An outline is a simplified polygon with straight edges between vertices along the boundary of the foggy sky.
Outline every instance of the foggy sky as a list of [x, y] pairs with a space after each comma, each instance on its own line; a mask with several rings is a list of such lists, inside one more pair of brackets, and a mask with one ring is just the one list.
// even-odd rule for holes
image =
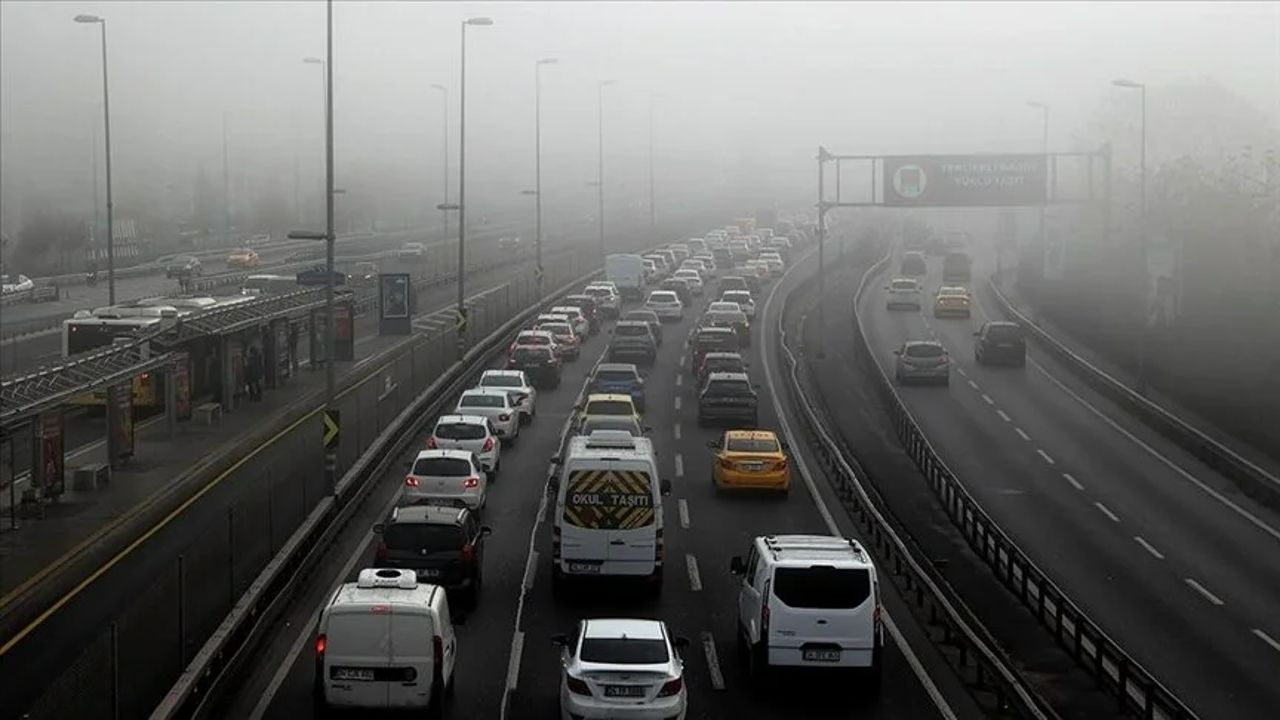
[[[453, 191], [456, 197], [459, 24], [467, 16], [490, 15], [496, 25], [468, 30], [468, 191], [477, 205], [518, 207], [533, 175], [533, 62], [540, 57], [560, 58], [543, 73], [543, 173], [548, 213], [558, 204], [591, 204], [596, 158], [596, 81], [616, 80], [605, 92], [606, 177], [615, 197], [640, 197], [645, 189], [648, 104], [656, 92], [655, 152], [660, 198], [702, 191], [727, 178], [778, 188], [778, 193], [807, 203], [813, 194], [812, 159], [817, 144], [848, 153], [1037, 151], [1040, 138], [1039, 114], [1024, 103], [1035, 99], [1053, 106], [1050, 149], [1075, 149], [1077, 133], [1121, 75], [1157, 84], [1213, 79], [1276, 119], [1280, 111], [1280, 3], [982, 4], [766, 3], [343, 3], [334, 6], [335, 136], [339, 187], [363, 170], [397, 179], [407, 194], [438, 202], [441, 170], [440, 98], [431, 83], [449, 85]], [[222, 121], [226, 115], [232, 167], [244, 192], [264, 182], [292, 186], [293, 159], [297, 154], [305, 192], [317, 189], [322, 169], [321, 70], [300, 60], [325, 53], [324, 2], [0, 2], [0, 159], [5, 165], [0, 200], [8, 216], [29, 197], [53, 198], [81, 212], [91, 212], [91, 133], [100, 131], [101, 71], [97, 27], [72, 23], [76, 13], [102, 14], [108, 21], [115, 180], [122, 199], [187, 197], [197, 167], [220, 173]]]

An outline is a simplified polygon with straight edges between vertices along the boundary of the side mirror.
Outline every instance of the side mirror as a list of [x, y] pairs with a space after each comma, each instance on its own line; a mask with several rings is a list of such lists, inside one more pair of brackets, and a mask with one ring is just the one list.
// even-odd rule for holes
[[381, 523], [373, 524], [372, 531], [375, 534], [382, 534], [384, 530], [384, 524]]
[[660, 491], [663, 496], [671, 494], [672, 486], [671, 481], [668, 479], [662, 479], [660, 482]]
[[789, 444], [785, 442], [781, 442], [781, 447], [783, 451], [789, 451], [790, 449]]
[[678, 650], [682, 650], [687, 648], [690, 644], [688, 638], [681, 636], [677, 636], [673, 643], [674, 647]]
[[567, 647], [569, 643], [568, 635], [562, 633], [551, 635], [551, 642], [556, 645], [562, 647]]
[[745, 575], [746, 567], [744, 560], [741, 556], [732, 556], [730, 564], [730, 572], [734, 575]]
[[714, 450], [719, 450], [719, 443], [715, 441], [708, 441], [706, 444], [707, 447]]
[[488, 526], [482, 526], [480, 529], [481, 536], [487, 536], [492, 534], [492, 528]]

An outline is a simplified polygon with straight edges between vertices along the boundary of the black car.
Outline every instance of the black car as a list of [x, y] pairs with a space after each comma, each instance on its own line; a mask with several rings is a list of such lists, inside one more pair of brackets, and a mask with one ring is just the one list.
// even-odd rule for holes
[[1017, 323], [1002, 321], [985, 322], [979, 331], [974, 333], [977, 338], [974, 348], [975, 361], [980, 364], [1011, 364], [1022, 367], [1026, 363], [1026, 348], [1024, 331]]
[[716, 421], [733, 421], [736, 426], [755, 427], [758, 422], [758, 396], [748, 376], [744, 373], [711, 373], [699, 393], [697, 422], [700, 427]]
[[477, 517], [465, 506], [443, 505], [418, 505], [395, 509], [387, 523], [374, 525], [374, 532], [380, 536], [375, 557], [377, 567], [413, 569], [421, 581], [439, 585], [454, 593], [459, 593], [467, 606], [474, 608], [478, 600], [482, 584], [482, 569], [485, 539], [491, 532], [489, 527], [480, 525]]
[[675, 292], [677, 296], [685, 307], [689, 307], [692, 303], [692, 293], [688, 284], [684, 279], [674, 278], [668, 278], [661, 283], [660, 290]]
[[746, 373], [747, 365], [739, 353], [735, 352], [709, 352], [704, 355], [697, 372], [698, 388], [702, 386], [711, 373]]
[[928, 274], [927, 264], [923, 255], [918, 252], [908, 252], [903, 255], [899, 272], [903, 275], [916, 276]]
[[660, 319], [654, 311], [645, 309], [639, 309], [626, 312], [621, 319], [625, 321], [638, 321], [648, 323], [659, 347], [663, 342], [663, 337], [662, 324]]
[[526, 375], [534, 386], [540, 388], [553, 388], [558, 387], [561, 381], [562, 371], [561, 363], [552, 347], [542, 346], [525, 345], [513, 347], [507, 362], [507, 369], [524, 371]]
[[165, 265], [166, 278], [183, 277], [181, 276], [192, 277], [201, 275], [202, 271], [202, 264], [198, 257], [190, 255], [181, 255], [171, 258]]
[[598, 333], [602, 319], [598, 306], [594, 297], [584, 294], [573, 294], [567, 296], [561, 301], [561, 305], [577, 307], [581, 309], [589, 324], [589, 334], [592, 335]]
[[700, 367], [704, 356], [711, 352], [730, 352], [737, 353], [740, 349], [740, 343], [737, 334], [733, 329], [722, 327], [706, 327], [698, 330], [691, 342], [691, 372], [696, 373]]

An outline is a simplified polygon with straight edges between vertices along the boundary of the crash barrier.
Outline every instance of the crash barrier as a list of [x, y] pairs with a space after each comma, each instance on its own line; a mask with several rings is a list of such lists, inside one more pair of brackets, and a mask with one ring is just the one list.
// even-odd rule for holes
[[425, 423], [445, 409], [445, 403], [475, 380], [475, 376], [506, 348], [511, 338], [532, 318], [599, 273], [596, 269], [555, 290], [546, 300], [519, 296], [504, 315], [494, 315], [489, 322], [476, 319], [487, 331], [482, 340], [394, 417], [364, 446], [338, 484], [333, 496], [323, 499], [255, 579], [151, 715], [152, 720], [211, 717], [217, 710], [217, 701], [246, 662], [302, 580], [322, 557], [335, 537], [389, 466], [419, 433]]
[[[126, 597], [101, 598], [96, 616], [103, 618], [76, 634], [69, 661], [24, 684], [19, 673], [6, 674], [5, 707], [26, 707], [29, 719], [82, 717], [86, 707], [99, 708], [115, 717], [145, 717], [180, 674], [187, 689], [202, 697], [208, 682], [231, 656], [232, 640], [245, 637], [239, 624], [221, 626], [230, 613], [241, 622], [253, 622], [269, 605], [246, 591], [280, 586], [257, 578], [301, 526], [314, 527], [318, 517], [330, 519], [355, 496], [352, 481], [343, 480], [336, 498], [328, 498], [323, 469], [323, 391], [316, 391], [263, 425], [253, 441], [221, 452], [172, 482], [170, 494], [139, 513], [138, 527], [155, 526], [144, 540], [152, 550], [119, 560], [120, 567], [102, 569], [134, 578]], [[371, 466], [359, 459], [403, 419], [406, 408], [420, 406], [432, 389], [443, 394], [447, 382], [499, 347], [507, 325], [528, 318], [537, 304], [537, 287], [531, 273], [469, 299], [468, 325], [473, 349], [460, 357], [453, 309], [437, 312], [436, 319], [451, 318], [432, 330], [421, 331], [377, 356], [360, 362], [365, 369], [340, 381], [333, 406], [339, 411], [341, 427], [337, 448], [338, 477], [355, 472], [365, 478]], [[94, 604], [95, 594], [109, 592], [95, 575], [87, 577], [82, 594], [54, 612], [68, 611], [70, 603]], [[567, 264], [549, 269], [547, 279], [559, 287], [582, 271]], [[205, 656], [196, 654], [208, 640], [221, 649]]]
[[1093, 389], [1117, 404], [1232, 481], [1251, 497], [1276, 509], [1280, 509], [1280, 479], [1212, 438], [1081, 357], [1015, 308], [992, 279], [988, 278], [987, 283], [1003, 314], [1023, 327], [1027, 334]]
[[975, 552], [1077, 665], [1094, 678], [1101, 690], [1116, 698], [1119, 710], [1145, 718], [1168, 720], [1191, 720], [1197, 715], [1130, 655], [1076, 604], [1002, 531], [946, 465], [897, 394], [892, 381], [877, 362], [857, 312], [859, 301], [871, 281], [887, 269], [892, 254], [887, 254], [865, 272], [853, 297], [854, 341], [860, 364], [870, 373], [879, 396], [889, 414], [900, 443], [921, 472], [955, 526]]
[[913, 551], [868, 492], [866, 478], [853, 457], [825, 428], [837, 426], [826, 411], [821, 392], [813, 391], [806, 364], [801, 365], [792, 349], [785, 323], [794, 290], [786, 296], [778, 321], [776, 352], [786, 379], [793, 417], [799, 418], [799, 432], [813, 453], [823, 474], [849, 516], [860, 528], [870, 551], [877, 557], [880, 570], [889, 574], [907, 605], [926, 629], [985, 716], [1053, 720], [1059, 717], [1020, 674], [1017, 667], [928, 560], [917, 558], [918, 550]]

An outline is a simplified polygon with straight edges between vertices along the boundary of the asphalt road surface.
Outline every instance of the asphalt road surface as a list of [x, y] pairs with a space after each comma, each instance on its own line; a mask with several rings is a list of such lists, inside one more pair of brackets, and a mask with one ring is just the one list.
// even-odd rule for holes
[[[953, 362], [950, 386], [900, 387], [900, 396], [946, 462], [995, 520], [1058, 585], [1130, 653], [1205, 718], [1272, 718], [1280, 704], [1280, 561], [1280, 516], [1243, 495], [1229, 481], [1078, 382], [1067, 369], [1031, 345], [1026, 368], [978, 366], [973, 357], [973, 334], [985, 319], [1002, 319], [979, 292], [971, 318], [933, 318], [929, 298], [940, 284], [940, 258], [929, 259], [924, 312], [885, 309], [881, 282], [875, 282], [858, 309], [881, 367], [892, 376], [894, 349], [907, 339], [936, 339], [946, 346]], [[973, 277], [985, 278], [992, 269], [978, 252]], [[842, 317], [828, 317], [829, 327], [851, 327], [847, 302]], [[822, 377], [824, 387], [839, 388], [841, 377]]]

